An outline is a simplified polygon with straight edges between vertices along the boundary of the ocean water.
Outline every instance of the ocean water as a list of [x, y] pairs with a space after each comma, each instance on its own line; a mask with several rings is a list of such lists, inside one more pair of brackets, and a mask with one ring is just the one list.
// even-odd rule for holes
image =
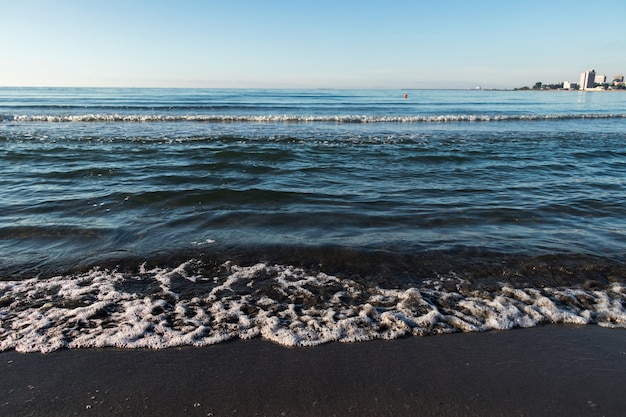
[[626, 95], [618, 92], [406, 91], [23, 88], [0, 88], [0, 350], [36, 351], [101, 346], [162, 348], [183, 345], [206, 345], [230, 339], [261, 337], [289, 346], [314, 345], [331, 341], [354, 342], [372, 339], [534, 326], [546, 323], [574, 323], [626, 328]]

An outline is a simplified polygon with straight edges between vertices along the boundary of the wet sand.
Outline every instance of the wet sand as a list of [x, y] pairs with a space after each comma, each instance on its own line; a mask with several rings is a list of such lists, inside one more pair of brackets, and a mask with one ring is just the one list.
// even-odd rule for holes
[[11, 416], [300, 416], [623, 416], [626, 408], [626, 330], [606, 329], [595, 326], [564, 326], [560, 325], [499, 332], [456, 334], [348, 344], [332, 343], [312, 348], [287, 348], [261, 340], [235, 341], [199, 348], [175, 348], [158, 351], [105, 349], [64, 350], [46, 354], [23, 354], [11, 351], [0, 353], [0, 416]]

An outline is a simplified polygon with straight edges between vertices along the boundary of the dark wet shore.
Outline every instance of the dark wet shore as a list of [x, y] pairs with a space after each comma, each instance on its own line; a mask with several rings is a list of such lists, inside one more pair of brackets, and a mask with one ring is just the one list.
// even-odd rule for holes
[[0, 416], [60, 416], [79, 415], [108, 416], [256, 416], [506, 416], [621, 416], [626, 406], [623, 390], [626, 379], [626, 331], [595, 326], [570, 326], [558, 325], [500, 332], [468, 333], [349, 344], [333, 343], [311, 348], [287, 348], [258, 339], [228, 342], [201, 348], [186, 347], [161, 350], [128, 350], [106, 349], [62, 350], [48, 354], [0, 352]]

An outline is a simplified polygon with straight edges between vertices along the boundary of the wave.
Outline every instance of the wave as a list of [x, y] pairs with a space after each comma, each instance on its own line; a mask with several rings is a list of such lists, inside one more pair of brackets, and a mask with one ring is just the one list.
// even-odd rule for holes
[[545, 323], [597, 324], [606, 327], [626, 328], [626, 287], [618, 281], [599, 286], [563, 287], [531, 287], [506, 283], [478, 289], [459, 277], [441, 277], [425, 282], [421, 287], [390, 288], [285, 265], [260, 263], [244, 267], [228, 262], [210, 270], [206, 264], [192, 259], [170, 268], [140, 266], [135, 273], [97, 268], [82, 273], [45, 279], [35, 278], [18, 281], [0, 281], [0, 351], [12, 349], [22, 352], [47, 352], [62, 348], [118, 347], [123, 348], [163, 348], [185, 345], [208, 345], [234, 338], [248, 339], [259, 337], [287, 346], [312, 346], [331, 341], [350, 342], [458, 332], [471, 332], [536, 326]]
[[105, 114], [83, 114], [79, 115], [0, 115], [0, 122], [16, 122], [20, 123], [39, 122], [61, 123], [78, 122], [84, 123], [89, 122], [118, 122], [135, 123], [158, 122], [195, 122], [218, 123], [313, 123], [317, 122], [354, 124], [381, 123], [440, 123], [473, 122], [531, 121], [558, 120], [600, 119], [617, 119], [626, 118], [626, 114], [559, 114], [537, 115], [528, 114], [522, 115], [475, 115], [471, 114], [449, 115], [419, 115], [407, 116], [401, 115], [389, 116], [351, 115], [320, 115], [316, 116], [290, 115], [167, 115], [157, 114], [153, 115]]

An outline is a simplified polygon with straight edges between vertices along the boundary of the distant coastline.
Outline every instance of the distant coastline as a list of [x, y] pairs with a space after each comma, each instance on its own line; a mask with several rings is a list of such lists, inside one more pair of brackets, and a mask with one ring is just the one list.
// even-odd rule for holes
[[608, 82], [607, 76], [603, 74], [596, 74], [594, 68], [581, 73], [580, 76], [579, 82], [575, 82], [565, 81], [561, 83], [551, 84], [544, 84], [540, 81], [536, 82], [532, 87], [525, 86], [514, 90], [558, 90], [581, 91], [603, 91], [622, 90], [626, 89], [626, 85], [624, 83], [624, 76], [620, 74], [613, 77], [611, 82]]

